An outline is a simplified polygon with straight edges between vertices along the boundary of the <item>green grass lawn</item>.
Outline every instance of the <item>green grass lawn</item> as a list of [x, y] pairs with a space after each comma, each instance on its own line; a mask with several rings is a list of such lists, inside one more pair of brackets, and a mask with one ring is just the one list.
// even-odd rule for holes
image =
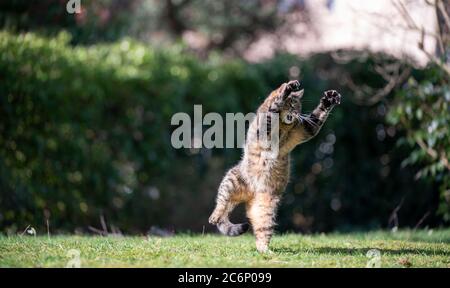
[[254, 240], [251, 234], [233, 238], [215, 235], [181, 235], [169, 238], [145, 237], [107, 237], [55, 236], [49, 237], [18, 236], [10, 237], [0, 236], [0, 267], [65, 267], [72, 256], [68, 255], [70, 249], [79, 250], [81, 267], [366, 267], [368, 260], [378, 260], [367, 254], [370, 249], [379, 249], [381, 267], [450, 267], [450, 230], [437, 230], [435, 231], [417, 231], [381, 232], [317, 235], [307, 235], [291, 234], [275, 236], [271, 244], [272, 253], [265, 255], [258, 254], [254, 246]]

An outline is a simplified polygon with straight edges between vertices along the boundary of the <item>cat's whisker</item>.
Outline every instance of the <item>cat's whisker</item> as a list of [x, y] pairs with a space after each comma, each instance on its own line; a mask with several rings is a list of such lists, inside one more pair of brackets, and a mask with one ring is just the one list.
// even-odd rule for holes
[[294, 117], [302, 124], [303, 124], [303, 120], [300, 114], [294, 114]]
[[300, 115], [301, 118], [306, 122], [311, 125], [315, 127], [318, 127], [318, 124], [313, 121], [309, 117], [305, 117], [305, 115]]

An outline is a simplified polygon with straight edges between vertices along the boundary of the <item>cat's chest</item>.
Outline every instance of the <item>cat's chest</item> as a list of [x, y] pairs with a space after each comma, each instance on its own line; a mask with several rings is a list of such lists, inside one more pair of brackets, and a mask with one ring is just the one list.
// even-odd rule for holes
[[248, 178], [249, 182], [254, 190], [259, 191], [271, 190], [272, 191], [278, 191], [283, 190], [288, 181], [289, 175], [289, 158], [287, 157], [283, 159], [268, 159], [264, 157], [259, 157], [250, 162], [252, 163], [246, 167], [246, 174]]
[[259, 163], [258, 167], [260, 171], [259, 172], [263, 174], [271, 175], [279, 173], [286, 173], [288, 169], [288, 166], [286, 161], [282, 161], [270, 159], [266, 159], [263, 158], [259, 159]]

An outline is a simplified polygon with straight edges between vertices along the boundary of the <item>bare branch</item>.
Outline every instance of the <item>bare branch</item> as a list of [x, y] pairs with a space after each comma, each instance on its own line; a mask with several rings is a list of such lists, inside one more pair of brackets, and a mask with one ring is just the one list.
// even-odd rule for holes
[[[392, 74], [386, 72], [385, 68], [381, 68], [381, 66], [376, 66], [379, 68], [375, 68], [382, 78], [387, 81], [386, 85], [382, 88], [375, 91], [375, 89], [366, 85], [359, 85], [355, 84], [349, 75], [344, 75], [344, 83], [355, 93], [353, 98], [356, 103], [360, 105], [366, 105], [370, 106], [380, 101], [388, 95], [397, 87], [403, 83], [409, 77], [411, 70], [409, 67], [401, 69], [401, 65], [399, 65], [396, 72]], [[401, 73], [400, 70], [404, 70]]]
[[436, 1], [437, 8], [438, 8], [442, 15], [445, 21], [448, 30], [449, 28], [450, 30], [450, 18], [448, 14], [442, 1]]
[[415, 230], [419, 228], [420, 226], [430, 214], [430, 211], [427, 211], [423, 216], [418, 222], [415, 226], [414, 229]]
[[448, 160], [448, 158], [445, 152], [443, 151], [440, 153], [439, 153], [435, 150], [427, 145], [425, 143], [422, 139], [418, 138], [420, 139], [415, 139], [417, 144], [419, 145], [421, 149], [425, 151], [431, 158], [435, 160], [435, 159], [439, 158], [439, 159], [444, 166], [445, 167], [449, 170], [450, 170], [450, 164]]
[[405, 197], [402, 197], [401, 201], [400, 202], [395, 208], [391, 214], [388, 220], [388, 224], [389, 226], [392, 222], [395, 228], [399, 226], [398, 213], [401, 208], [403, 205]]
[[[410, 29], [420, 31], [421, 35], [421, 38], [418, 44], [419, 49], [424, 53], [429, 60], [438, 66], [450, 76], [450, 66], [444, 62], [435, 55], [427, 51], [426, 51], [424, 43], [425, 39], [425, 35], [429, 35], [435, 38], [439, 44], [442, 51], [445, 51], [445, 42], [440, 34], [427, 32], [424, 27], [419, 27], [412, 17], [405, 5], [400, 1], [391, 0], [393, 4], [406, 22]], [[450, 23], [450, 19], [448, 14], [445, 10], [445, 8], [440, 0], [436, 0], [434, 4], [437, 9], [442, 12], [444, 18], [446, 23]]]

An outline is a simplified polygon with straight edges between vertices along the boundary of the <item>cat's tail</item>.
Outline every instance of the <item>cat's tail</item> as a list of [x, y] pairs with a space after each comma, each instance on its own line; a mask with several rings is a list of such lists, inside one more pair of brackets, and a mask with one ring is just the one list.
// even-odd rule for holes
[[232, 223], [228, 220], [224, 220], [218, 223], [217, 224], [218, 230], [223, 234], [227, 236], [238, 236], [248, 231], [249, 227], [249, 223], [244, 223], [234, 224]]

